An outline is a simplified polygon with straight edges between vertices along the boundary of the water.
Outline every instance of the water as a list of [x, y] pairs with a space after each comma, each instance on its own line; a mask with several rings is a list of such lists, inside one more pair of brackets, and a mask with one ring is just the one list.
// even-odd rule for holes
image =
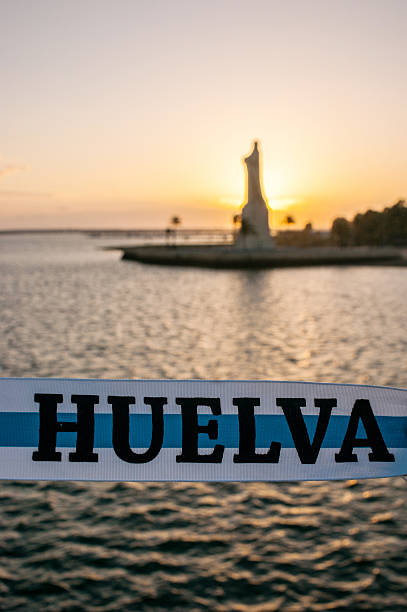
[[[384, 480], [285, 484], [129, 483], [0, 483], [0, 607], [9, 610], [262, 610], [406, 610], [407, 563], [406, 546], [406, 507], [407, 485], [401, 478]], [[406, 337], [407, 315], [407, 276], [404, 268], [378, 267], [337, 267], [250, 271], [234, 271], [164, 268], [120, 261], [118, 252], [98, 250], [102, 243], [79, 235], [0, 236], [0, 376], [14, 376], [156, 378], [236, 378], [305, 380], [386, 385], [407, 387]]]

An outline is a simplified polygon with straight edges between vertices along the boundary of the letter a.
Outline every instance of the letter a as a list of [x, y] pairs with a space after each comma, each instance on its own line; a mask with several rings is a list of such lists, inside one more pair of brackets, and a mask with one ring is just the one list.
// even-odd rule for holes
[[[348, 462], [358, 462], [357, 455], [352, 452], [355, 447], [370, 447], [373, 452], [368, 455], [370, 462], [395, 462], [394, 455], [389, 452], [383, 438], [373, 412], [369, 401], [364, 399], [359, 399], [355, 401], [349, 421], [348, 428], [346, 432], [340, 452], [335, 454], [335, 461], [339, 463]], [[361, 420], [366, 432], [366, 438], [356, 438], [359, 422]]]

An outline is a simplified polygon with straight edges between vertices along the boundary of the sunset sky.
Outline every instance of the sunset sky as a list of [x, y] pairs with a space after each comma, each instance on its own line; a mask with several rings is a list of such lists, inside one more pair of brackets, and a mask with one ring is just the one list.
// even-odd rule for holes
[[285, 213], [293, 214], [300, 227], [308, 221], [325, 229], [337, 215], [349, 217], [369, 207], [379, 209], [407, 195], [407, 0], [68, 0], [0, 0], [0, 228], [113, 227], [165, 227], [173, 213], [181, 216], [184, 227], [229, 226], [244, 197], [244, 171], [241, 158], [250, 151], [252, 139], [260, 139], [264, 164], [264, 191], [273, 210], [272, 225], [278, 228]]

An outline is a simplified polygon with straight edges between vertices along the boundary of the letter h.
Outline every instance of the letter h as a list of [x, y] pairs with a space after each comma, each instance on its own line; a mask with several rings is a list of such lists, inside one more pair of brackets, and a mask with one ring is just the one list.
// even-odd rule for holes
[[56, 440], [58, 432], [76, 432], [76, 451], [69, 453], [69, 462], [98, 462], [98, 454], [93, 452], [94, 440], [94, 407], [99, 401], [99, 395], [72, 395], [71, 400], [77, 407], [77, 422], [63, 421], [57, 421], [57, 405], [63, 402], [63, 396], [59, 394], [34, 394], [34, 401], [40, 404], [39, 411], [40, 419], [38, 451], [33, 451], [32, 461], [61, 461], [61, 453], [56, 451]]

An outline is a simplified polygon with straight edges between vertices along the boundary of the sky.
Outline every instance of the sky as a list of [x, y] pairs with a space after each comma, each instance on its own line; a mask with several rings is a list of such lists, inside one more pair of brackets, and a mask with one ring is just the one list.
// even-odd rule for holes
[[407, 36], [407, 0], [0, 0], [0, 230], [29, 228], [166, 227], [172, 215], [180, 215], [184, 227], [228, 227], [244, 200], [245, 176], [242, 158], [250, 152], [253, 139], [260, 139], [263, 156], [263, 186], [271, 211], [271, 225], [278, 230], [287, 214], [293, 215], [299, 228], [309, 221], [317, 228], [328, 228], [336, 216], [351, 217], [369, 208], [379, 209], [407, 196]]

